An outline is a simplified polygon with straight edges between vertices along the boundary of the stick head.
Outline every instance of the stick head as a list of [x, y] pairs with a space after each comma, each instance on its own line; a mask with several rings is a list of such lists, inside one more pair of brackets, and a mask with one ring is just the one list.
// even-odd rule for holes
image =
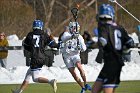
[[73, 15], [75, 20], [77, 19], [78, 9], [79, 8], [74, 7], [76, 8], [72, 8], [71, 11]]
[[116, 0], [108, 0], [111, 2], [116, 2]]

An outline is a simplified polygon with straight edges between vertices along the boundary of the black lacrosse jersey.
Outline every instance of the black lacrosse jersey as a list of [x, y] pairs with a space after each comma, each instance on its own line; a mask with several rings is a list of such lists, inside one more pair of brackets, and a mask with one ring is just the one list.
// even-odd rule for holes
[[46, 33], [42, 30], [39, 30], [37, 29], [33, 31], [29, 33], [28, 33], [27, 37], [25, 39], [24, 45], [24, 49], [29, 51], [31, 54], [31, 61], [30, 65], [31, 69], [43, 68], [41, 67], [43, 66], [45, 62], [44, 63], [45, 59], [45, 46], [47, 45], [53, 48], [55, 47], [56, 49], [58, 46], [58, 44], [53, 40], [55, 39], [53, 39]]
[[28, 34], [25, 40], [24, 44], [24, 48], [30, 52], [31, 52], [31, 58], [40, 59], [45, 59], [44, 50], [45, 46], [51, 42], [52, 41], [46, 33], [45, 34], [43, 30], [39, 30], [37, 29], [29, 33]]
[[[107, 45], [103, 47], [103, 58], [105, 62], [106, 60], [110, 61], [117, 60], [117, 62], [121, 63], [123, 65], [122, 55], [124, 44], [125, 46], [126, 42], [130, 40], [131, 39], [133, 38], [129, 37], [126, 31], [122, 26], [110, 24], [106, 23], [107, 24], [99, 24], [98, 27], [99, 34], [99, 38], [102, 37], [106, 39], [107, 43]], [[99, 43], [99, 47], [102, 47], [100, 43], [100, 40]], [[114, 60], [107, 60], [109, 59], [113, 59]], [[109, 58], [112, 57], [114, 58]]]

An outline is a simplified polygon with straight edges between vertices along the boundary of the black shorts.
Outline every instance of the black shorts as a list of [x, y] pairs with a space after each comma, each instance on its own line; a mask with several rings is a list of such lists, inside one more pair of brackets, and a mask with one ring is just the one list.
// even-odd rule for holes
[[99, 81], [103, 82], [103, 88], [111, 87], [114, 88], [118, 86], [120, 82], [120, 77], [122, 66], [123, 65], [118, 64], [116, 60], [111, 60], [109, 61], [104, 63], [104, 65], [97, 79], [97, 81]]
[[42, 68], [42, 67], [44, 64], [44, 59], [39, 59], [31, 58], [31, 64], [30, 65], [31, 69], [33, 69]]

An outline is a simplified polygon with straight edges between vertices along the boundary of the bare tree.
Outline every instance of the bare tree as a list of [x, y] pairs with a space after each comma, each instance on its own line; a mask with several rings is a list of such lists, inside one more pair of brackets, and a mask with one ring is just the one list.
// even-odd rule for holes
[[45, 19], [45, 27], [47, 28], [50, 21], [53, 10], [53, 7], [56, 0], [51, 0], [51, 3], [47, 5], [49, 5], [49, 8], [48, 13], [46, 7], [44, 0], [42, 0], [42, 2], [45, 13], [44, 13], [46, 21]]
[[[73, 17], [70, 10], [73, 4], [74, 3], [76, 3], [72, 0], [69, 0], [68, 4], [68, 8], [66, 9], [69, 9], [67, 15], [68, 13], [68, 18], [66, 19], [57, 26], [54, 30], [55, 32], [54, 33], [55, 35], [62, 26], [63, 26], [73, 18]], [[86, 8], [91, 6], [95, 1], [96, 0], [91, 0], [88, 4], [79, 10], [79, 11], [82, 10], [86, 9]], [[79, 5], [85, 4], [84, 3], [88, 0], [84, 0], [80, 2]], [[62, 5], [61, 4], [61, 6], [62, 6]], [[77, 6], [76, 5], [76, 7], [77, 7]]]

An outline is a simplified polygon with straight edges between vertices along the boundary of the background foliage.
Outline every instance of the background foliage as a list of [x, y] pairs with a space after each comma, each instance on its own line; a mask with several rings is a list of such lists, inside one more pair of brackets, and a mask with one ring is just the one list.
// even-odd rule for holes
[[[127, 13], [118, 6], [109, 2], [107, 1], [109, 0], [0, 0], [0, 32], [4, 32], [8, 35], [15, 34], [17, 34], [20, 39], [21, 39], [28, 34], [27, 33], [31, 31], [32, 29], [32, 23], [34, 19], [42, 19], [45, 24], [45, 29], [49, 27], [52, 31], [54, 36], [59, 36], [59, 35], [63, 30], [65, 25], [66, 26], [72, 19], [72, 15], [70, 10], [78, 4], [80, 5], [79, 10], [78, 19], [79, 24], [80, 22], [81, 30], [81, 34], [86, 30], [90, 32], [93, 36], [92, 30], [97, 26], [96, 17], [98, 6], [103, 3], [109, 3], [113, 5], [115, 7], [116, 11], [116, 21], [127, 29], [129, 33], [135, 32], [136, 30], [136, 26], [139, 25], [139, 22], [138, 22]], [[139, 19], [140, 19], [140, 11], [139, 13], [140, 7], [139, 9], [140, 4], [140, 0], [118, 0], [118, 2], [136, 17]]]

